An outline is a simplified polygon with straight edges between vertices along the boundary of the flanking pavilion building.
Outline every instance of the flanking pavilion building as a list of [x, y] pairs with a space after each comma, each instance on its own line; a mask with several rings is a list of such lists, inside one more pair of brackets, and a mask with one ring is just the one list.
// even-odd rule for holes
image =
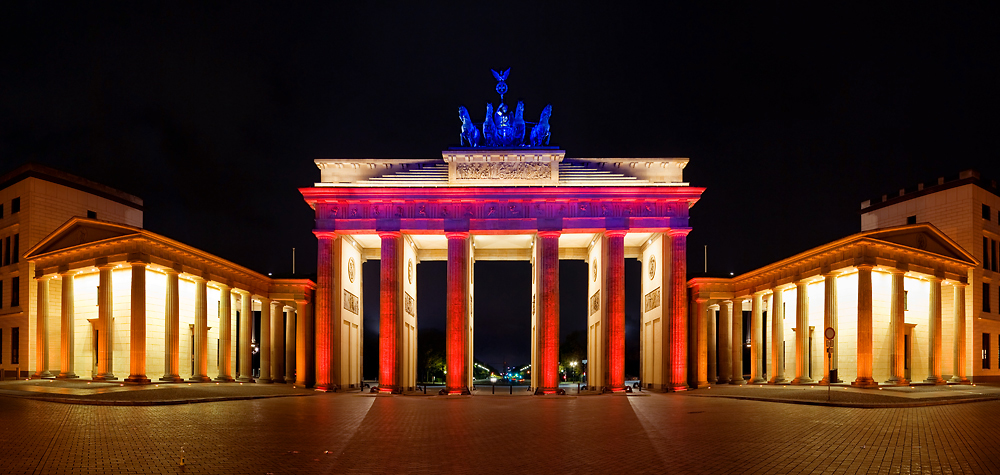
[[[880, 384], [904, 385], [919, 382], [942, 384], [948, 381], [968, 384], [972, 368], [969, 340], [974, 325], [969, 322], [966, 295], [972, 269], [979, 267], [979, 260], [932, 224], [906, 224], [855, 234], [732, 278], [694, 278], [689, 283], [692, 328], [691, 379], [698, 388], [714, 384], [829, 384], [829, 368], [835, 369], [835, 383], [846, 382], [858, 387], [875, 387]], [[744, 381], [743, 345], [750, 345], [749, 381]], [[832, 328], [832, 356], [825, 351], [827, 328]]]
[[[651, 387], [667, 390], [687, 388], [686, 236], [689, 232], [688, 209], [698, 201], [704, 188], [691, 187], [682, 179], [686, 158], [621, 158], [567, 159], [562, 149], [539, 147], [453, 148], [432, 159], [319, 159], [321, 181], [299, 191], [315, 212], [315, 234], [318, 239], [318, 274], [316, 296], [316, 334], [317, 388], [329, 390], [353, 386], [359, 379], [361, 327], [361, 261], [380, 259], [380, 291], [379, 382], [381, 391], [399, 392], [416, 386], [416, 266], [423, 261], [447, 261], [447, 394], [467, 393], [472, 383], [474, 317], [472, 313], [474, 292], [472, 264], [484, 260], [521, 260], [532, 262], [532, 314], [512, 317], [532, 320], [531, 386], [540, 394], [558, 392], [558, 354], [560, 317], [559, 293], [568, 291], [588, 300], [588, 315], [571, 316], [588, 320], [588, 381], [592, 390], [624, 390], [624, 261], [630, 258], [643, 260], [643, 380]], [[559, 287], [559, 259], [588, 261], [588, 288], [572, 289]]]

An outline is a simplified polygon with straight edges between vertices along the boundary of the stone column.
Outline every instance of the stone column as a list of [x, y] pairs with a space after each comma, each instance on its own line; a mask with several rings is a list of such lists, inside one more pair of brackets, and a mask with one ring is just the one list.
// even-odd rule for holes
[[401, 288], [399, 264], [402, 252], [403, 240], [400, 232], [396, 231], [380, 232], [381, 242], [380, 279], [380, 318], [379, 339], [380, 345], [379, 392], [402, 393], [402, 388], [400, 384], [399, 352], [397, 335], [400, 331], [399, 326], [402, 310], [399, 306], [399, 296]]
[[605, 234], [608, 246], [607, 262], [605, 262], [607, 317], [607, 336], [606, 363], [609, 389], [616, 392], [625, 390], [624, 368], [625, 350], [625, 326], [624, 303], [625, 284], [624, 279], [624, 238], [626, 234], [626, 230], [606, 230]]
[[937, 385], [945, 383], [941, 375], [941, 358], [942, 344], [941, 339], [942, 317], [942, 300], [941, 296], [942, 278], [935, 276], [929, 278], [930, 287], [929, 294], [929, 337], [930, 347], [928, 357], [928, 366], [930, 374], [925, 382]]
[[887, 384], [902, 385], [909, 384], [905, 377], [905, 308], [904, 275], [906, 270], [891, 269], [890, 314], [890, 336], [888, 340], [890, 353], [890, 377], [886, 382]]
[[296, 305], [298, 310], [296, 314], [297, 319], [296, 326], [296, 366], [298, 369], [296, 375], [296, 384], [300, 384], [306, 387], [310, 387], [315, 383], [314, 362], [314, 350], [312, 329], [312, 306], [309, 301], [303, 300], [297, 300]]
[[966, 378], [966, 323], [965, 300], [965, 288], [967, 284], [961, 283], [954, 283], [954, 306], [955, 337], [954, 352], [954, 374], [952, 378], [952, 382], [967, 384], [971, 382]]
[[[704, 323], [699, 329], [699, 354], [701, 354], [701, 347], [704, 346], [706, 350], [705, 369], [705, 379], [706, 385], [714, 384], [717, 379], [717, 358], [716, 317], [716, 310], [709, 306], [701, 317]], [[701, 373], [701, 368], [702, 364], [699, 364], [699, 373]], [[701, 344], [704, 339], [704, 345]]]
[[239, 373], [238, 382], [253, 382], [252, 361], [252, 350], [251, 346], [253, 325], [252, 304], [249, 292], [238, 290], [241, 300], [240, 329], [240, 333], [238, 337], [238, 346], [240, 357]]
[[536, 245], [540, 246], [541, 284], [541, 312], [537, 321], [539, 338], [537, 350], [539, 354], [538, 360], [540, 377], [536, 394], [550, 394], [558, 391], [559, 378], [558, 371], [559, 349], [559, 320], [560, 316], [559, 295], [559, 237], [562, 231], [539, 231]]
[[60, 372], [57, 377], [61, 379], [68, 379], [79, 378], [74, 372], [74, 334], [75, 330], [74, 325], [75, 310], [74, 301], [74, 277], [75, 273], [67, 271], [60, 274], [62, 282], [61, 309], [61, 326], [60, 330], [61, 336], [60, 367]]
[[783, 335], [784, 323], [784, 318], [783, 287], [778, 286], [772, 289], [772, 316], [772, 359], [773, 373], [769, 384], [776, 384], [783, 383], [787, 381], [784, 375], [785, 364], [784, 351], [784, 339]]
[[335, 391], [339, 386], [339, 369], [335, 363], [339, 360], [334, 353], [339, 347], [336, 330], [340, 323], [334, 316], [336, 310], [334, 306], [334, 288], [335, 284], [334, 269], [335, 265], [334, 256], [334, 246], [337, 237], [335, 232], [314, 230], [313, 232], [318, 241], [317, 268], [317, 281], [315, 307], [316, 329], [317, 374], [316, 389], [323, 391]]
[[165, 372], [160, 381], [178, 382], [182, 380], [179, 375], [179, 349], [180, 335], [179, 312], [179, 278], [178, 271], [174, 269], [166, 269], [165, 312], [165, 324], [164, 328], [165, 340]]
[[36, 332], [36, 371], [32, 378], [50, 378], [53, 376], [49, 369], [49, 344], [48, 329], [49, 307], [49, 277], [41, 276], [36, 279], [37, 285], [37, 309]]
[[808, 307], [809, 303], [808, 294], [808, 281], [801, 280], [796, 283], [796, 375], [791, 384], [812, 384], [814, 381], [809, 374], [809, 328]]
[[218, 285], [220, 294], [219, 301], [219, 355], [220, 361], [218, 367], [219, 373], [215, 380], [222, 382], [230, 382], [234, 381], [232, 369], [232, 311], [233, 293], [229, 285], [220, 283]]
[[861, 387], [877, 387], [878, 383], [873, 380], [873, 334], [872, 311], [872, 285], [871, 272], [874, 265], [861, 263], [858, 267], [858, 317], [857, 332], [858, 336], [857, 353], [857, 378], [851, 385]]
[[734, 306], [732, 301], [724, 301], [720, 303], [718, 330], [718, 338], [717, 342], [719, 363], [717, 384], [728, 384], [732, 370], [732, 352], [731, 348], [732, 340], [730, 335], [732, 330], [731, 321]]
[[272, 367], [272, 381], [276, 383], [285, 383], [285, 332], [283, 304], [276, 301], [271, 301], [271, 315], [272, 321], [271, 325], [273, 346], [271, 363]]
[[99, 333], [100, 337], [98, 361], [98, 375], [94, 376], [93, 380], [116, 380], [113, 371], [113, 362], [114, 354], [113, 345], [114, 341], [113, 337], [114, 329], [113, 306], [112, 272], [113, 266], [104, 264], [99, 267], [98, 305]]
[[146, 262], [138, 261], [130, 261], [131, 269], [131, 298], [130, 321], [130, 374], [124, 381], [136, 383], [149, 383], [150, 379], [146, 375]]
[[285, 333], [286, 337], [285, 350], [285, 369], [285, 379], [286, 383], [296, 383], [296, 364], [297, 360], [296, 343], [296, 310], [292, 301], [287, 308], [286, 326]]
[[764, 362], [763, 357], [765, 349], [762, 347], [764, 327], [763, 329], [763, 292], [757, 292], [753, 294], [751, 324], [751, 367], [750, 384], [761, 384], [766, 383]]
[[686, 288], [687, 284], [686, 271], [686, 237], [691, 229], [671, 229], [666, 233], [670, 238], [670, 291], [668, 296], [670, 305], [669, 326], [670, 337], [669, 359], [671, 377], [668, 388], [673, 391], [684, 390], [688, 388], [687, 381], [687, 297]]
[[[832, 358], [826, 353], [825, 342], [823, 355], [824, 367], [824, 372], [820, 384], [830, 384], [830, 371], [838, 369], [838, 348], [839, 330], [838, 321], [837, 284], [837, 274], [832, 272], [823, 274], [824, 278], [824, 343], [825, 341], [825, 328], [833, 328], [838, 335], [833, 339]], [[838, 377], [833, 383], [837, 383], [841, 382]]]
[[731, 322], [731, 378], [729, 383], [735, 385], [742, 385], [746, 383], [743, 377], [743, 350], [744, 346], [743, 331], [743, 318], [742, 309], [744, 299], [737, 298], [732, 301]]
[[260, 376], [257, 381], [260, 383], [271, 383], [271, 361], [272, 357], [271, 352], [272, 347], [271, 340], [271, 300], [265, 297], [261, 297], [260, 336], [259, 346], [260, 350]]
[[449, 232], [445, 234], [448, 240], [447, 269], [447, 302], [446, 325], [446, 359], [448, 371], [446, 377], [446, 393], [451, 394], [471, 394], [467, 385], [471, 368], [467, 367], [469, 347], [468, 343], [469, 263], [469, 232]]
[[208, 336], [207, 313], [207, 284], [204, 278], [197, 276], [192, 276], [195, 283], [194, 332], [194, 341], [195, 373], [189, 380], [199, 382], [208, 382], [210, 379], [207, 374], [208, 370]]

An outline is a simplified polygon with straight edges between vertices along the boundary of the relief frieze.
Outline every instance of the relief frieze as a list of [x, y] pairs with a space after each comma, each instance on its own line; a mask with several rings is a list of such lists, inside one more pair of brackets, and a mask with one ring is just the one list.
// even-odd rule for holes
[[360, 311], [360, 301], [358, 297], [352, 293], [344, 289], [343, 294], [343, 308], [357, 315]]
[[475, 163], [459, 163], [455, 165], [456, 177], [460, 179], [517, 180], [547, 180], [552, 178], [552, 169], [550, 163], [526, 163], [496, 162], [479, 162]]
[[659, 287], [646, 294], [644, 298], [644, 312], [648, 312], [660, 306], [661, 302], [660, 293], [660, 289]]

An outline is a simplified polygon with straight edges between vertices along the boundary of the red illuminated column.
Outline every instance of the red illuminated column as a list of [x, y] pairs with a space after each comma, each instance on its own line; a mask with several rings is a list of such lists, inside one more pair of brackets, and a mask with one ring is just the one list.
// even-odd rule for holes
[[550, 394], [558, 391], [559, 377], [558, 373], [559, 345], [559, 238], [561, 231], [539, 231], [538, 237], [541, 271], [541, 314], [538, 322], [539, 330], [539, 340], [538, 344], [540, 373], [539, 386], [536, 390], [536, 394]]
[[150, 381], [146, 374], [146, 281], [145, 277], [147, 263], [139, 261], [130, 262], [132, 272], [131, 279], [130, 351], [130, 375], [125, 379], [129, 382], [149, 383]]
[[177, 270], [170, 268], [165, 269], [166, 279], [164, 317], [165, 351], [165, 367], [164, 376], [159, 379], [162, 381], [179, 382], [179, 347], [180, 338], [179, 315], [179, 276]]
[[397, 335], [400, 331], [401, 310], [399, 303], [399, 296], [401, 288], [400, 275], [400, 259], [402, 252], [403, 239], [401, 233], [397, 231], [384, 231], [379, 233], [381, 240], [380, 285], [379, 371], [379, 388], [380, 392], [402, 393], [399, 381], [400, 376], [398, 339]]
[[609, 230], [605, 232], [608, 245], [608, 259], [606, 263], [606, 278], [608, 333], [607, 363], [609, 382], [609, 388], [613, 391], [624, 391], [625, 326], [624, 305], [624, 238], [627, 231], [621, 230]]
[[317, 283], [316, 296], [316, 356], [317, 360], [316, 389], [324, 391], [332, 391], [337, 389], [334, 366], [334, 340], [335, 322], [333, 305], [334, 299], [333, 291], [334, 287], [334, 264], [333, 259], [336, 234], [329, 231], [313, 231], [318, 239]]
[[447, 363], [447, 393], [452, 394], [470, 394], [467, 384], [469, 378], [468, 355], [469, 349], [468, 335], [469, 271], [469, 232], [450, 232], [446, 234], [448, 241], [447, 298], [448, 303], [446, 329], [447, 345], [446, 349]]
[[686, 282], [686, 237], [691, 229], [671, 229], [666, 234], [670, 239], [670, 311], [669, 322], [670, 340], [669, 357], [670, 375], [669, 388], [673, 391], [686, 390], [688, 386], [687, 381], [687, 329], [688, 321]]
[[869, 264], [859, 264], [858, 269], [858, 313], [857, 334], [858, 338], [856, 358], [857, 362], [857, 378], [851, 385], [862, 387], [875, 387], [879, 385], [872, 377], [873, 371], [872, 360], [873, 350], [872, 296], [872, 282], [871, 273], [873, 266]]
[[232, 374], [232, 362], [231, 355], [232, 347], [231, 336], [232, 314], [232, 304], [233, 300], [231, 288], [227, 285], [223, 284], [219, 284], [220, 297], [219, 316], [219, 329], [220, 363], [218, 366], [219, 373], [215, 380], [220, 381], [229, 382], [233, 381]]
[[42, 276], [36, 279], [37, 285], [37, 313], [36, 336], [37, 340], [36, 355], [36, 373], [32, 376], [35, 378], [47, 378], [52, 377], [49, 367], [49, 350], [48, 327], [47, 321], [49, 316], [49, 277]]
[[94, 380], [117, 380], [113, 373], [113, 361], [114, 357], [113, 344], [114, 323], [112, 305], [113, 300], [112, 285], [112, 274], [113, 266], [104, 263], [99, 268], [98, 307], [99, 329], [100, 340], [98, 352], [98, 374], [93, 377]]
[[967, 384], [970, 382], [966, 377], [966, 323], [965, 300], [965, 288], [967, 284], [959, 282], [953, 285], [954, 290], [953, 311], [955, 327], [954, 352], [954, 375], [952, 378], [952, 382]]

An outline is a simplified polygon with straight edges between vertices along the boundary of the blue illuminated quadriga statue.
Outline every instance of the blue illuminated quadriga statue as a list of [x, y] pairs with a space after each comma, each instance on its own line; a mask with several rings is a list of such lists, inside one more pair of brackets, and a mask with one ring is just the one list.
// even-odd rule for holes
[[[459, 117], [462, 123], [460, 137], [460, 145], [472, 147], [509, 148], [540, 147], [549, 145], [550, 133], [549, 120], [553, 106], [548, 105], [543, 109], [540, 119], [537, 123], [524, 121], [524, 105], [520, 100], [512, 113], [503, 101], [503, 97], [508, 88], [505, 82], [509, 74], [510, 68], [502, 73], [492, 70], [494, 76], [497, 80], [496, 92], [501, 95], [501, 102], [497, 105], [495, 111], [492, 103], [487, 103], [486, 116], [482, 126], [482, 133], [472, 120], [468, 110], [463, 106], [459, 106]], [[526, 127], [529, 123], [533, 125], [529, 134], [530, 141], [525, 144]]]

